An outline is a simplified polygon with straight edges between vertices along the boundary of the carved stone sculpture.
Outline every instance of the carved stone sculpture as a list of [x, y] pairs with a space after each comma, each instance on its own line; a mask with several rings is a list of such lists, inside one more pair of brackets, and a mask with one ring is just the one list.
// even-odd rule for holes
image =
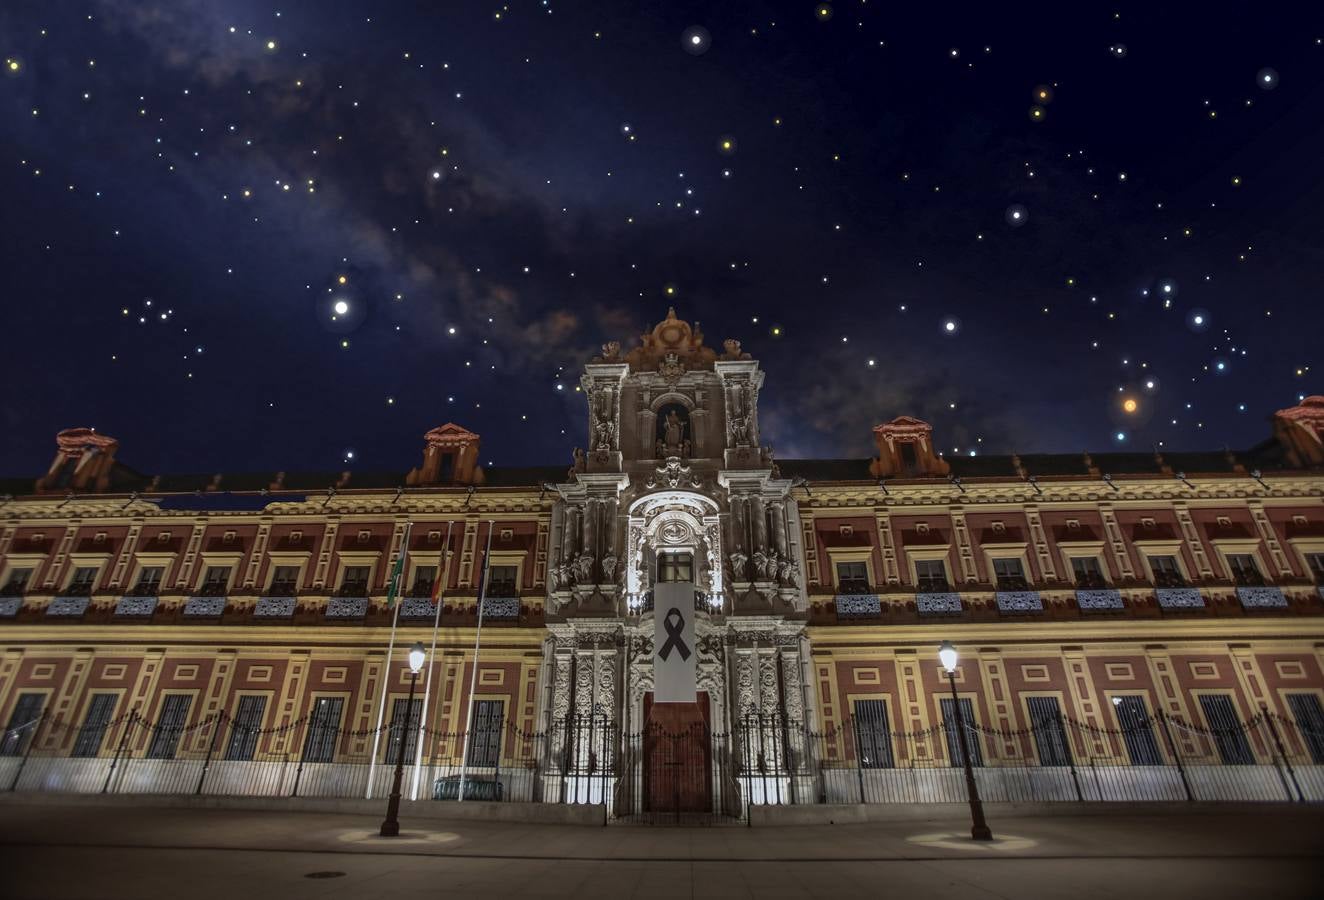
[[586, 552], [579, 555], [574, 564], [574, 576], [577, 584], [583, 585], [592, 583], [594, 558], [592, 554]]
[[730, 553], [728, 557], [732, 572], [732, 581], [741, 581], [746, 579], [748, 558], [743, 552], [737, 550]]
[[750, 354], [742, 351], [741, 342], [733, 339], [727, 339], [723, 342], [724, 352], [721, 359], [726, 360], [747, 360], [751, 358]]

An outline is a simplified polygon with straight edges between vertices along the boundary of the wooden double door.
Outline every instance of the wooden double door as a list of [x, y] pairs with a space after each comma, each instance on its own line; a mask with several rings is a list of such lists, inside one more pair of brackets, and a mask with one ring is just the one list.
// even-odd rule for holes
[[645, 811], [656, 814], [712, 813], [713, 769], [713, 746], [710, 723], [710, 702], [707, 693], [700, 691], [693, 703], [654, 703], [651, 691], [644, 697], [643, 763], [643, 798]]

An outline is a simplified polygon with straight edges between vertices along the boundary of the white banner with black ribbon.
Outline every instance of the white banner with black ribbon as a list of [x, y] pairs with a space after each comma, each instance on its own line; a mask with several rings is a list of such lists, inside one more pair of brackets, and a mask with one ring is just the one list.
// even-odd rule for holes
[[693, 703], [696, 699], [696, 674], [697, 652], [695, 637], [694, 587], [692, 583], [657, 583], [654, 588], [654, 703]]

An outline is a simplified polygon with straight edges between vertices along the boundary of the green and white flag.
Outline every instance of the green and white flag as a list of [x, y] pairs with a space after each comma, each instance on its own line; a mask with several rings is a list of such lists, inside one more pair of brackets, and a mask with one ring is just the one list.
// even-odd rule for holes
[[406, 526], [400, 547], [400, 551], [390, 576], [386, 601], [386, 605], [388, 609], [393, 607], [399, 594], [399, 586], [408, 550], [408, 543], [412, 527], [412, 522], [408, 522]]

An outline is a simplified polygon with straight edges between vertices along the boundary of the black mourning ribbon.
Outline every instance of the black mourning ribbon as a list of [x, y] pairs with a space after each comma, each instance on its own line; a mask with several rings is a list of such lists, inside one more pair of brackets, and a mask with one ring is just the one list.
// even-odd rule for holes
[[673, 648], [680, 656], [682, 661], [687, 661], [691, 655], [691, 651], [684, 642], [683, 635], [684, 617], [678, 608], [672, 607], [666, 614], [663, 621], [663, 626], [667, 633], [667, 639], [657, 655], [664, 661], [668, 661]]

